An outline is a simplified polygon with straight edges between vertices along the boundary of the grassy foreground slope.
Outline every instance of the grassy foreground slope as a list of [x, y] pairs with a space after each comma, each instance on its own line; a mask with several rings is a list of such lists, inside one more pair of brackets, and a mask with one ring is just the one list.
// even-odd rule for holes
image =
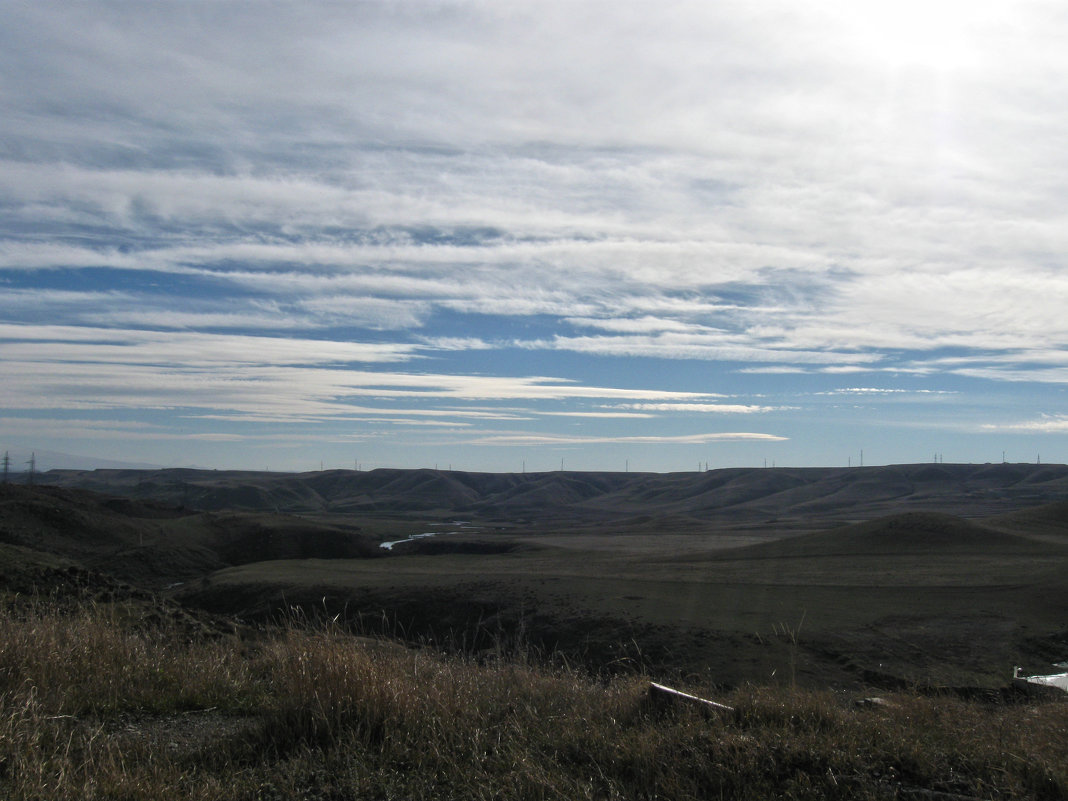
[[355, 638], [339, 629], [306, 627], [299, 620], [250, 640], [232, 636], [189, 639], [183, 630], [122, 620], [109, 605], [54, 609], [40, 602], [5, 605], [0, 621], [0, 796], [11, 801], [122, 799], [190, 799], [338, 801], [342, 799], [812, 799], [1060, 799], [1068, 797], [1068, 704], [1061, 702], [982, 703], [898, 693], [863, 707], [831, 693], [743, 686], [718, 698], [735, 709], [707, 716], [690, 709], [661, 710], [649, 704], [644, 677], [632, 675], [602, 680], [569, 669], [536, 667], [515, 653], [479, 663]]

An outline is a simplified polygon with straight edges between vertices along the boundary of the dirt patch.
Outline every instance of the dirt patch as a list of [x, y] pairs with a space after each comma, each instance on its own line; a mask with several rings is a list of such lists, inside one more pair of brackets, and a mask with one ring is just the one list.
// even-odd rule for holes
[[134, 752], [165, 753], [173, 759], [198, 758], [210, 751], [213, 745], [254, 731], [260, 723], [260, 717], [225, 713], [215, 709], [202, 709], [167, 715], [150, 715], [124, 714], [108, 720], [102, 728], [102, 733], [109, 738], [113, 747], [121, 753]]

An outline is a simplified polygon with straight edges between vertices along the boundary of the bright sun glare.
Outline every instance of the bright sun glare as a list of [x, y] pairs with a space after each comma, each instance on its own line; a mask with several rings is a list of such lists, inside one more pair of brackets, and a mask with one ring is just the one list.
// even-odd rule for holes
[[982, 51], [974, 36], [976, 22], [988, 16], [982, 2], [963, 2], [959, 0], [894, 0], [890, 2], [860, 1], [838, 5], [839, 18], [845, 26], [844, 35], [860, 59], [893, 69], [901, 69], [917, 67], [945, 71], [978, 66], [982, 60]]

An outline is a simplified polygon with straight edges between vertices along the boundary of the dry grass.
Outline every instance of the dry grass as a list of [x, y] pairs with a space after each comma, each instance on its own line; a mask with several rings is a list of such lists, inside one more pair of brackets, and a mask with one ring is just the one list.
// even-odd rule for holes
[[42, 605], [0, 617], [0, 797], [7, 799], [434, 799], [937, 798], [1058, 799], [1068, 797], [1068, 703], [998, 705], [905, 695], [891, 696], [889, 705], [858, 709], [837, 695], [778, 688], [745, 687], [720, 698], [736, 710], [714, 718], [687, 711], [664, 713], [649, 707], [641, 675], [604, 680], [560, 668], [546, 669], [516, 658], [483, 664], [427, 652], [371, 646], [340, 631], [294, 625], [251, 645], [231, 639], [185, 642], [176, 631], [133, 629], [111, 609], [97, 606], [66, 614]]

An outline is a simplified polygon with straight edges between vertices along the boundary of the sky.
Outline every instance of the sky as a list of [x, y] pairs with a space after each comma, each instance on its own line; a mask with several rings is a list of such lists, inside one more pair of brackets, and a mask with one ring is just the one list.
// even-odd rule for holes
[[73, 453], [86, 462], [281, 470], [432, 467], [503, 472], [569, 470], [677, 471], [740, 466], [821, 466], [925, 462], [1068, 461], [1068, 47], [1068, 6], [1060, 2], [758, 0], [357, 2], [8, 2], [0, 3], [0, 450]]

